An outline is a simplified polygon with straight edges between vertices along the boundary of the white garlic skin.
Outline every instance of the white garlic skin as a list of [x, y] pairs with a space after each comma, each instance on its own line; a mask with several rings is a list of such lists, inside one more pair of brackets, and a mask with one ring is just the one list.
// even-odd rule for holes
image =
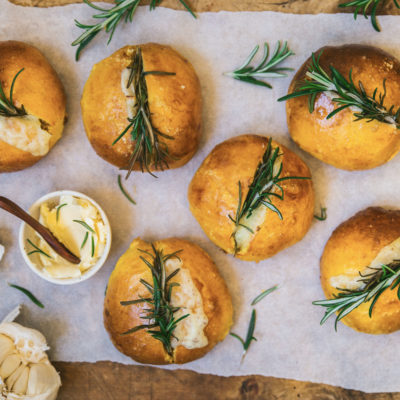
[[59, 375], [48, 359], [46, 352], [48, 349], [45, 337], [39, 332], [35, 330], [27, 328], [12, 322], [12, 323], [0, 323], [0, 400], [56, 400], [61, 381]]

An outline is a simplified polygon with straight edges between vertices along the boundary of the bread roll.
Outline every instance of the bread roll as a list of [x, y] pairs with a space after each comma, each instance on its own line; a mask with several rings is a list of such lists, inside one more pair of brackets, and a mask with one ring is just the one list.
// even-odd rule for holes
[[[339, 225], [332, 234], [325, 247], [321, 260], [321, 282], [326, 298], [330, 299], [339, 293], [338, 288], [355, 290], [363, 287], [360, 274], [364, 275], [374, 271], [366, 267], [380, 268], [382, 264], [387, 264], [396, 259], [400, 259], [400, 210], [387, 210], [376, 207], [371, 207], [358, 213], [348, 220]], [[371, 318], [368, 314], [372, 301], [364, 302], [341, 320], [344, 324], [358, 331], [373, 334], [379, 334], [390, 333], [400, 329], [400, 301], [397, 296], [397, 291], [389, 288], [384, 291], [378, 299], [373, 308]]]
[[[190, 209], [208, 237], [218, 246], [226, 252], [232, 254], [241, 259], [251, 261], [259, 261], [267, 258], [292, 245], [302, 239], [310, 227], [314, 211], [314, 193], [311, 179], [290, 179], [280, 183], [284, 193], [284, 200], [271, 196], [273, 205], [279, 209], [282, 215], [282, 219], [274, 212], [260, 205], [251, 218], [244, 220], [244, 224], [251, 227], [253, 234], [241, 227], [236, 227], [231, 218], [235, 218], [239, 200], [238, 182], [242, 185], [242, 205], [246, 197], [258, 166], [268, 146], [268, 137], [253, 135], [242, 135], [228, 140], [216, 146], [203, 162], [190, 183], [188, 194]], [[311, 178], [310, 171], [304, 162], [295, 154], [284, 146], [272, 141], [273, 149], [279, 147], [281, 156], [274, 169], [282, 164], [281, 178], [290, 176]], [[235, 255], [235, 241], [238, 248]], [[275, 188], [273, 193], [281, 193]]]
[[[128, 98], [135, 99], [135, 95], [127, 92], [129, 71], [127, 72], [136, 51], [140, 46], [143, 62], [143, 72], [156, 71], [172, 73], [176, 75], [145, 75], [147, 89], [149, 110], [151, 114], [150, 118], [152, 125], [162, 133], [171, 137], [171, 139], [158, 135], [160, 142], [168, 148], [169, 157], [166, 156], [169, 168], [177, 168], [188, 162], [197, 150], [201, 131], [201, 121], [202, 101], [199, 81], [192, 65], [171, 47], [153, 43], [136, 46], [126, 46], [94, 66], [85, 86], [81, 102], [83, 120], [88, 139], [98, 155], [110, 163], [120, 168], [128, 169], [136, 143], [132, 138], [130, 129], [118, 142], [112, 145], [129, 124], [128, 117], [132, 118], [136, 114], [132, 107], [132, 102], [128, 102]], [[149, 165], [150, 170], [161, 169], [156, 168], [152, 159]], [[136, 162], [133, 169], [138, 170], [142, 169], [140, 163]]]
[[174, 287], [172, 293], [173, 305], [182, 307], [175, 315], [176, 319], [186, 314], [190, 315], [178, 323], [173, 333], [178, 337], [179, 341], [174, 340], [172, 355], [168, 354], [160, 341], [152, 337], [146, 329], [127, 335], [121, 335], [132, 328], [148, 322], [140, 317], [146, 314], [144, 310], [148, 306], [142, 303], [126, 306], [121, 305], [121, 301], [127, 301], [149, 296], [149, 292], [139, 280], [143, 279], [153, 285], [152, 275], [149, 268], [140, 257], [152, 260], [150, 256], [153, 252], [151, 245], [138, 238], [133, 241], [128, 250], [119, 260], [109, 280], [104, 307], [104, 323], [112, 341], [119, 351], [139, 362], [149, 364], [168, 364], [173, 363], [182, 364], [202, 357], [227, 335], [232, 324], [232, 304], [230, 295], [224, 281], [210, 257], [198, 246], [185, 240], [174, 238], [157, 241], [153, 244], [158, 251], [162, 251], [164, 256], [180, 250], [179, 259], [173, 258], [165, 262], [167, 275], [178, 268], [181, 269], [170, 282], [177, 282], [181, 286]]
[[13, 80], [17, 73], [23, 69], [16, 80], [13, 92], [13, 104], [19, 108], [23, 105], [28, 115], [19, 117], [8, 117], [0, 116], [0, 172], [9, 172], [21, 170], [31, 166], [43, 158], [61, 137], [66, 119], [66, 99], [63, 86], [57, 74], [45, 57], [39, 50], [32, 46], [22, 42], [12, 41], [2, 41], [0, 45], [0, 81], [5, 94], [9, 98], [10, 90]]
[[[362, 170], [374, 168], [385, 163], [394, 157], [400, 149], [400, 131], [395, 126], [374, 120], [363, 119], [356, 121], [353, 107], [342, 110], [329, 120], [325, 118], [339, 105], [332, 101], [333, 96], [328, 93], [321, 93], [316, 97], [314, 113], [309, 113], [308, 96], [293, 98], [287, 101], [287, 118], [290, 134], [293, 139], [302, 149], [324, 162], [345, 170]], [[400, 105], [400, 62], [387, 53], [377, 48], [365, 45], [345, 45], [340, 47], [325, 47], [317, 51], [316, 55], [322, 54], [320, 58], [320, 65], [329, 73], [329, 67], [333, 66], [348, 80], [350, 70], [356, 87], [361, 81], [369, 97], [373, 95], [374, 90], [378, 88], [378, 93], [384, 93], [384, 81], [386, 81], [386, 96], [384, 105], [389, 109], [393, 104], [397, 110]], [[293, 92], [299, 83], [305, 79], [308, 68], [311, 62], [310, 57], [299, 70], [295, 76], [289, 88], [289, 93]]]

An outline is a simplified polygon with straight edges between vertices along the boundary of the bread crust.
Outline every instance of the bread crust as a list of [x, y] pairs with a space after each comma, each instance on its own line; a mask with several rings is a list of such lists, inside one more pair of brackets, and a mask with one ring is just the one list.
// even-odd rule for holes
[[[321, 282], [326, 298], [333, 298], [338, 292], [337, 288], [333, 287], [330, 278], [344, 275], [352, 279], [359, 279], [359, 272], [363, 271], [375, 258], [382, 249], [400, 237], [400, 210], [387, 210], [377, 207], [370, 207], [358, 213], [338, 226], [332, 234], [325, 247], [320, 263], [321, 273]], [[358, 331], [373, 334], [379, 334], [390, 333], [400, 329], [400, 302], [397, 296], [397, 290], [385, 290], [374, 305], [371, 319], [368, 314], [370, 302], [362, 304], [341, 320], [344, 324]]]
[[[362, 170], [374, 168], [387, 162], [395, 156], [400, 149], [400, 132], [395, 126], [375, 121], [368, 122], [365, 118], [356, 122], [353, 112], [350, 108], [343, 110], [330, 119], [326, 119], [327, 115], [338, 107], [326, 93], [322, 93], [316, 97], [314, 113], [310, 113], [308, 107], [308, 96], [299, 97], [288, 100], [286, 107], [289, 131], [294, 141], [303, 149], [322, 161], [344, 170]], [[367, 93], [372, 96], [374, 90], [378, 87], [378, 93], [384, 93], [383, 83], [386, 79], [386, 95], [385, 104], [389, 109], [392, 105], [400, 107], [400, 62], [387, 53], [375, 47], [363, 45], [345, 45], [338, 47], [324, 47], [316, 52], [317, 56], [322, 53], [319, 64], [328, 72], [331, 65], [347, 78], [351, 69], [354, 83], [357, 85], [361, 81]], [[289, 93], [293, 92], [299, 82], [303, 80], [311, 62], [311, 56], [297, 72], [289, 88]]]
[[119, 260], [109, 280], [104, 306], [104, 323], [112, 341], [119, 351], [141, 363], [160, 365], [174, 363], [181, 364], [189, 362], [202, 357], [212, 349], [218, 342], [223, 340], [229, 332], [232, 323], [233, 311], [231, 298], [224, 280], [220, 275], [217, 268], [207, 253], [198, 246], [188, 241], [176, 238], [167, 239], [154, 242], [155, 248], [164, 250], [164, 254], [170, 254], [179, 250], [184, 250], [178, 255], [182, 261], [182, 267], [190, 271], [191, 277], [203, 300], [203, 308], [208, 320], [208, 325], [203, 330], [208, 340], [208, 346], [194, 349], [187, 349], [182, 346], [177, 346], [172, 359], [165, 351], [161, 343], [144, 330], [121, 337], [121, 333], [144, 323], [140, 316], [145, 305], [141, 304], [130, 306], [121, 306], [120, 301], [136, 299], [140, 296], [148, 296], [148, 292], [138, 280], [143, 279], [152, 282], [150, 270], [139, 257], [143, 255], [139, 249], [152, 253], [151, 245], [137, 237], [131, 244], [128, 250]]
[[[13, 93], [14, 102], [18, 106], [23, 104], [28, 114], [32, 115], [46, 122], [51, 137], [49, 145], [50, 150], [61, 137], [66, 119], [66, 98], [64, 88], [56, 72], [42, 53], [36, 48], [26, 43], [15, 41], [2, 41], [0, 45], [0, 80], [6, 94], [8, 95], [13, 79], [18, 72], [23, 68], [25, 69], [16, 80]], [[28, 152], [10, 145], [0, 140], [0, 173], [18, 171], [31, 166], [46, 156], [35, 156]]]
[[[145, 79], [147, 84], [149, 105], [153, 126], [161, 132], [174, 138], [173, 141], [159, 136], [160, 142], [167, 144], [171, 159], [168, 160], [169, 168], [177, 168], [187, 163], [193, 156], [197, 150], [201, 132], [202, 103], [200, 83], [192, 65], [172, 48], [168, 46], [152, 43], [140, 45], [145, 71], [155, 71], [174, 72], [175, 76], [147, 75]], [[118, 142], [113, 146], [112, 144], [127, 126], [127, 120], [128, 116], [125, 96], [121, 88], [121, 73], [131, 62], [133, 53], [138, 46], [126, 46], [94, 66], [85, 86], [81, 102], [84, 126], [89, 140], [97, 154], [110, 163], [120, 168], [127, 168], [135, 144], [128, 133]], [[133, 170], [140, 170], [140, 165], [137, 161]]]
[[[240, 180], [243, 190], [243, 201], [246, 196], [258, 165], [266, 149], [268, 138], [261, 136], [248, 134], [232, 138], [216, 146], [203, 162], [190, 183], [188, 194], [190, 209], [208, 237], [218, 246], [228, 253], [234, 254], [234, 241], [232, 237], [235, 227], [229, 216], [235, 217], [238, 204], [238, 184]], [[249, 261], [259, 261], [267, 258], [292, 245], [302, 239], [309, 229], [313, 218], [314, 210], [314, 192], [311, 179], [309, 180], [293, 180], [283, 181], [282, 186], [284, 190], [284, 201], [273, 198], [273, 203], [281, 212], [283, 216], [282, 221], [275, 212], [268, 212], [265, 220], [256, 234], [246, 252], [236, 254], [237, 258]], [[290, 176], [312, 177], [308, 167], [297, 155], [282, 145], [272, 140], [272, 146], [278, 146], [283, 153], [282, 162], [283, 166], [281, 177]]]

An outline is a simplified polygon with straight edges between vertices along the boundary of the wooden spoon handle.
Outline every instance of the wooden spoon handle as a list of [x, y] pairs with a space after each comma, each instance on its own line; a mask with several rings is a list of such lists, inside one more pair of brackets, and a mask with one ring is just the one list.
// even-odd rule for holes
[[49, 230], [41, 224], [29, 214], [26, 212], [15, 203], [7, 198], [0, 196], [0, 208], [1, 208], [17, 217], [22, 220], [34, 229], [50, 246], [55, 252], [68, 261], [74, 264], [78, 264], [82, 261], [69, 250], [60, 242], [56, 238]]

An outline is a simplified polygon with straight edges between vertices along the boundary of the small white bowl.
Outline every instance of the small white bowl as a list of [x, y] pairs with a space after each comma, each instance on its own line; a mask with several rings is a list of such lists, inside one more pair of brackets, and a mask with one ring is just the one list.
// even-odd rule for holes
[[30, 269], [42, 278], [52, 283], [62, 285], [69, 285], [81, 282], [87, 280], [99, 271], [104, 264], [108, 256], [111, 246], [112, 236], [110, 224], [106, 215], [102, 208], [94, 200], [83, 194], [78, 192], [65, 190], [50, 193], [40, 198], [30, 207], [29, 212], [34, 218], [39, 219], [40, 207], [43, 203], [48, 202], [58, 204], [60, 196], [69, 195], [89, 201], [99, 212], [104, 223], [106, 231], [106, 244], [103, 252], [97, 263], [86, 271], [78, 278], [69, 278], [63, 279], [57, 278], [53, 278], [45, 274], [35, 261], [38, 260], [38, 256], [28, 256], [25, 246], [27, 239], [33, 240], [37, 237], [34, 230], [25, 223], [22, 223], [19, 233], [19, 246], [23, 257]]

